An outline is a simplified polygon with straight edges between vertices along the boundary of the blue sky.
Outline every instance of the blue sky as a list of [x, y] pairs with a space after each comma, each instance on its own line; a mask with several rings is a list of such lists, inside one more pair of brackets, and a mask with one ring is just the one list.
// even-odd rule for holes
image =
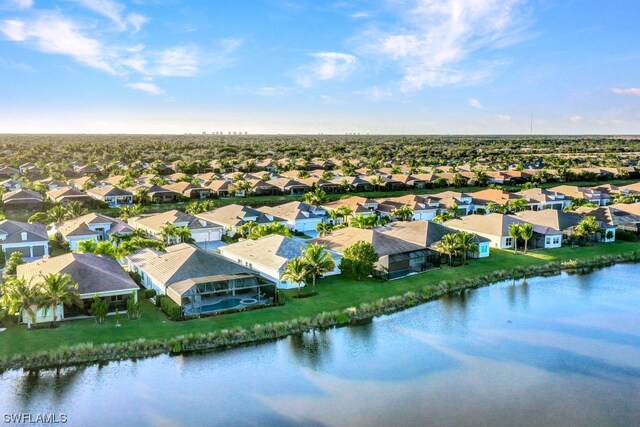
[[0, 132], [183, 133], [246, 131], [253, 133], [316, 133], [529, 134], [533, 111], [533, 133], [573, 134], [596, 133], [619, 134], [640, 133], [640, 25], [640, 3], [636, 0], [560, 0], [384, 0], [362, 1], [265, 0], [257, 1], [103, 0], [0, 0]]

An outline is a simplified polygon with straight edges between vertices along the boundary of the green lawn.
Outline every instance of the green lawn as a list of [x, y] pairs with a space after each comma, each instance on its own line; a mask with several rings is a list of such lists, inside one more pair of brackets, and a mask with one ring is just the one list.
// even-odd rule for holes
[[89, 342], [97, 344], [128, 341], [140, 338], [155, 339], [165, 339], [184, 334], [214, 331], [232, 327], [250, 327], [257, 323], [284, 321], [300, 317], [309, 317], [327, 311], [340, 310], [382, 298], [417, 290], [447, 280], [459, 279], [463, 275], [467, 277], [479, 276], [499, 270], [508, 270], [516, 267], [543, 265], [553, 261], [589, 259], [601, 255], [612, 255], [639, 250], [640, 243], [619, 242], [588, 247], [529, 251], [528, 255], [513, 255], [514, 253], [492, 249], [490, 259], [470, 260], [467, 266], [451, 268], [447, 267], [389, 282], [370, 280], [360, 282], [340, 277], [325, 278], [318, 282], [318, 296], [294, 300], [295, 290], [280, 292], [286, 303], [282, 306], [181, 322], [171, 322], [157, 309], [148, 302], [143, 303], [143, 314], [140, 320], [130, 321], [124, 316], [120, 316], [121, 327], [115, 327], [115, 320], [112, 315], [104, 325], [98, 325], [92, 320], [80, 320], [64, 322], [56, 330], [45, 327], [29, 331], [23, 326], [10, 323], [6, 332], [0, 333], [0, 355], [26, 354], [71, 345]]

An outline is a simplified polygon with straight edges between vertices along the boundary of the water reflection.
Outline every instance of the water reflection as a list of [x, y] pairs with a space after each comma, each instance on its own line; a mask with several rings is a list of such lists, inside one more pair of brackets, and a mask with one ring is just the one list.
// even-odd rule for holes
[[588, 276], [567, 275], [511, 281], [447, 297], [442, 300], [376, 319], [360, 326], [311, 332], [268, 343], [215, 352], [176, 357], [163, 356], [136, 361], [114, 362], [107, 365], [55, 370], [5, 373], [0, 380], [0, 401], [3, 411], [30, 412], [52, 411], [70, 413], [70, 426], [155, 425], [475, 425], [519, 425], [523, 423], [549, 425], [637, 425], [640, 406], [640, 293], [636, 283], [640, 266], [625, 265], [597, 271]]

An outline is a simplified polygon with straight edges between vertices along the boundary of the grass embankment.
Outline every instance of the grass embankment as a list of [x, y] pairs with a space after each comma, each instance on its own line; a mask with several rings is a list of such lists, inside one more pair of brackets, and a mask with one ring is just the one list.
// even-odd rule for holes
[[295, 290], [280, 292], [286, 303], [282, 306], [179, 322], [170, 322], [164, 314], [146, 301], [142, 305], [142, 319], [131, 321], [120, 315], [121, 327], [115, 327], [115, 319], [112, 315], [104, 325], [97, 325], [92, 319], [63, 322], [56, 330], [45, 327], [29, 331], [23, 326], [10, 323], [6, 332], [0, 334], [0, 356], [9, 357], [32, 354], [90, 342], [96, 344], [128, 342], [142, 338], [149, 340], [166, 340], [182, 335], [208, 333], [233, 328], [250, 328], [254, 325], [288, 321], [295, 319], [313, 317], [325, 312], [339, 311], [365, 303], [372, 303], [381, 299], [419, 291], [429, 287], [437, 288], [441, 282], [486, 276], [498, 270], [510, 271], [518, 268], [539, 267], [550, 263], [571, 260], [588, 260], [601, 256], [612, 256], [640, 250], [640, 243], [619, 242], [588, 247], [538, 250], [516, 256], [512, 252], [493, 250], [489, 259], [470, 260], [468, 265], [454, 268], [447, 267], [389, 282], [370, 280], [360, 282], [337, 276], [321, 280], [318, 284], [319, 295], [310, 298], [294, 299]]

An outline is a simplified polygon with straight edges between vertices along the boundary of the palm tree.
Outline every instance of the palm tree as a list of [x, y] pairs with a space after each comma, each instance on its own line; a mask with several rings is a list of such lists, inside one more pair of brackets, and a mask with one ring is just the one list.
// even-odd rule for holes
[[396, 217], [398, 220], [403, 221], [409, 221], [413, 217], [414, 211], [411, 207], [407, 205], [400, 206], [402, 207], [392, 209], [390, 213], [391, 213], [391, 215]]
[[438, 249], [449, 257], [449, 265], [452, 266], [452, 257], [458, 254], [459, 246], [458, 240], [454, 234], [448, 234], [443, 236], [442, 240], [437, 244]]
[[374, 227], [376, 222], [376, 215], [370, 215], [364, 216], [363, 214], [359, 214], [351, 218], [349, 222], [349, 226], [362, 229], [370, 229]]
[[528, 245], [529, 240], [533, 237], [534, 231], [534, 227], [531, 223], [526, 223], [521, 225], [520, 230], [520, 236], [524, 241], [524, 251], [525, 255], [527, 253]]
[[32, 324], [36, 322], [36, 313], [33, 308], [38, 306], [39, 297], [38, 288], [31, 285], [21, 278], [12, 278], [2, 283], [2, 296], [0, 299], [0, 305], [7, 307], [9, 314], [12, 315], [19, 313], [27, 316], [27, 328], [30, 329]]
[[57, 224], [63, 222], [66, 218], [67, 212], [65, 208], [62, 206], [58, 205], [53, 207], [46, 213], [49, 217], [49, 222], [52, 223]]
[[74, 304], [81, 305], [82, 302], [77, 291], [78, 283], [74, 282], [69, 274], [51, 273], [42, 276], [43, 280], [40, 286], [40, 293], [38, 305], [44, 312], [45, 317], [49, 309], [53, 309], [53, 325], [57, 320], [57, 307], [61, 306], [65, 304], [69, 305]]
[[312, 192], [309, 192], [304, 195], [304, 201], [310, 205], [319, 206], [327, 202], [328, 198], [326, 192], [319, 188], [315, 188]]
[[594, 216], [586, 216], [576, 227], [574, 231], [575, 234], [586, 241], [591, 237], [602, 230], [600, 226]]
[[326, 273], [334, 270], [335, 266], [335, 261], [328, 251], [326, 250], [324, 245], [312, 243], [304, 250], [302, 256], [307, 272], [312, 278], [312, 292], [315, 293], [316, 276], [321, 276]]
[[166, 224], [165, 226], [161, 228], [161, 237], [165, 240], [167, 245], [171, 245], [171, 238], [175, 237], [179, 234], [178, 227], [173, 224]]
[[456, 218], [459, 210], [459, 206], [457, 202], [453, 202], [447, 209], [447, 212], [452, 215], [453, 218]]
[[384, 185], [384, 181], [381, 176], [379, 176], [377, 175], [370, 180], [370, 184], [374, 186], [375, 190], [375, 191], [379, 191], [380, 186], [383, 185]]
[[68, 204], [66, 208], [65, 219], [68, 220], [77, 218], [84, 215], [88, 213], [88, 211], [84, 205], [79, 202], [75, 201]]
[[343, 222], [347, 222], [347, 218], [353, 214], [353, 211], [351, 207], [344, 205], [336, 209], [338, 212], [341, 218], [343, 218]]
[[253, 228], [258, 226], [258, 224], [254, 221], [248, 221], [240, 226], [237, 231], [241, 236], [245, 237], [250, 234]]
[[517, 242], [518, 240], [521, 236], [521, 224], [511, 224], [509, 227], [509, 234], [512, 239], [513, 242], [514, 254], [517, 254]]
[[137, 205], [129, 206], [124, 206], [120, 208], [119, 214], [119, 218], [126, 221], [128, 219], [132, 217], [138, 216], [144, 213], [145, 209], [142, 205], [136, 204]]
[[337, 224], [337, 221], [340, 216], [340, 214], [338, 210], [336, 209], [334, 210], [329, 210], [328, 209], [327, 214], [331, 220], [332, 220], [334, 225]]
[[146, 188], [139, 188], [135, 193], [134, 198], [135, 202], [141, 205], [146, 205], [149, 201], [149, 190]]
[[297, 292], [298, 298], [300, 295], [300, 284], [304, 282], [308, 276], [307, 266], [302, 257], [297, 257], [290, 260], [285, 271], [282, 276], [284, 280], [296, 283], [298, 287]]
[[78, 242], [77, 251], [79, 252], [90, 253], [94, 253], [98, 243], [96, 240], [92, 239], [87, 239], [89, 240], [85, 240]]
[[183, 243], [195, 243], [195, 240], [193, 239], [191, 230], [187, 227], [177, 227], [176, 232], [176, 237]]
[[489, 178], [488, 174], [483, 170], [481, 169], [477, 169], [475, 170], [474, 171], [474, 179], [476, 183], [476, 185], [481, 186], [486, 186], [487, 182], [488, 182]]
[[332, 229], [332, 227], [330, 224], [322, 222], [323, 223], [318, 223], [316, 226], [316, 230], [318, 233], [318, 237], [323, 237], [330, 233]]
[[475, 242], [475, 235], [464, 231], [455, 234], [456, 238], [457, 238], [458, 248], [462, 253], [463, 257], [463, 265], [465, 265], [467, 260], [467, 252], [473, 252], [477, 251], [477, 245]]

